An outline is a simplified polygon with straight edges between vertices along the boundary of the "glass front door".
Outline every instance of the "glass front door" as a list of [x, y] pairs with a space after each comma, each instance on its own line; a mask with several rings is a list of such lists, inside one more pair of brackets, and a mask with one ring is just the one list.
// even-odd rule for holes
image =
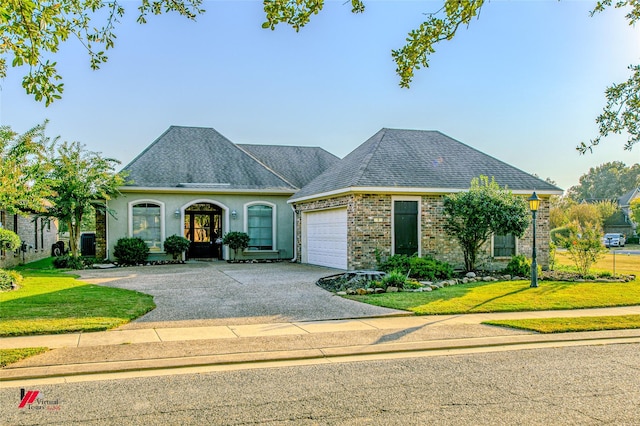
[[222, 232], [222, 212], [221, 208], [212, 204], [204, 203], [200, 203], [191, 206], [185, 210], [185, 218], [184, 229], [185, 237], [191, 241], [188, 256], [190, 258], [221, 258], [221, 245], [216, 243]]

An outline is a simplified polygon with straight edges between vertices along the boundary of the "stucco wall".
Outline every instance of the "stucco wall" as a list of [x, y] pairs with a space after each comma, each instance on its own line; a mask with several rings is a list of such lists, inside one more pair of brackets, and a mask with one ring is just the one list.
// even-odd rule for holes
[[[347, 238], [348, 269], [368, 269], [377, 267], [377, 257], [383, 260], [392, 255], [393, 239], [393, 226], [392, 207], [394, 199], [414, 199], [420, 201], [420, 256], [430, 255], [440, 260], [446, 261], [458, 268], [464, 267], [463, 254], [456, 240], [444, 232], [443, 195], [397, 196], [373, 194], [351, 194], [334, 198], [295, 203], [297, 228], [296, 243], [299, 262], [303, 250], [302, 233], [302, 212], [327, 209], [343, 206], [347, 206], [348, 233]], [[544, 198], [541, 203], [537, 216], [537, 245], [538, 263], [546, 269], [549, 262], [549, 207], [548, 198]], [[486, 269], [500, 269], [508, 262], [508, 258], [491, 258], [491, 240], [484, 246], [479, 258], [478, 267]], [[524, 236], [517, 241], [517, 252], [530, 258], [532, 251], [532, 227], [530, 226]]]
[[[289, 259], [293, 257], [293, 211], [286, 201], [290, 195], [233, 194], [197, 193], [176, 193], [172, 194], [137, 192], [125, 192], [121, 197], [109, 201], [107, 206], [115, 212], [115, 217], [108, 216], [106, 222], [106, 257], [109, 258], [118, 239], [124, 237], [130, 237], [128, 210], [130, 203], [142, 201], [163, 203], [162, 215], [164, 219], [163, 223], [164, 239], [172, 235], [183, 235], [184, 210], [190, 205], [200, 202], [212, 203], [222, 208], [222, 221], [223, 233], [234, 231], [246, 232], [245, 205], [258, 201], [266, 202], [275, 205], [276, 217], [276, 251], [240, 254], [237, 258], [249, 258], [253, 259], [268, 258], [276, 258]], [[162, 252], [150, 256], [150, 259], [163, 258], [170, 258]], [[225, 259], [232, 258], [233, 254], [224, 247], [223, 254]], [[231, 211], [237, 211], [236, 219], [232, 218]]]

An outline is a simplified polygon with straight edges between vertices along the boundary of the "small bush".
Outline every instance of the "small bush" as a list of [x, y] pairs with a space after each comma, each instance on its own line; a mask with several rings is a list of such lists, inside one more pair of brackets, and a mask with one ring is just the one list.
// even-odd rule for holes
[[188, 249], [191, 243], [189, 239], [177, 235], [173, 235], [164, 240], [164, 248], [165, 252], [172, 255], [173, 259], [177, 259], [179, 255], [180, 255]]
[[626, 238], [626, 243], [629, 244], [640, 244], [640, 236], [632, 236], [627, 239]]
[[5, 291], [11, 289], [12, 283], [19, 284], [22, 280], [22, 276], [18, 272], [11, 270], [6, 270], [0, 269], [0, 291]]
[[135, 237], [131, 238], [120, 238], [114, 247], [114, 256], [119, 264], [128, 265], [136, 265], [144, 263], [149, 253], [149, 249], [146, 243], [140, 238]]
[[394, 255], [389, 257], [386, 261], [381, 263], [378, 268], [380, 270], [388, 273], [394, 271], [399, 271], [406, 275], [409, 271], [410, 267], [410, 258], [405, 255]]
[[53, 267], [60, 269], [70, 269], [77, 270], [84, 269], [85, 265], [82, 259], [78, 257], [74, 257], [68, 254], [67, 254], [53, 258]]
[[247, 248], [249, 243], [250, 239], [249, 235], [243, 232], [233, 231], [228, 233], [224, 235], [222, 243], [230, 248], [234, 250], [234, 259], [236, 258], [239, 250], [243, 250]]
[[453, 275], [453, 269], [449, 263], [440, 261], [429, 256], [422, 257], [424, 258], [416, 257], [411, 257], [409, 260], [410, 265], [409, 276], [419, 280], [428, 280], [433, 281], [437, 279], [450, 279]]
[[569, 226], [563, 226], [554, 229], [550, 231], [551, 241], [556, 245], [560, 246], [565, 239], [569, 238], [570, 234], [571, 234], [571, 230]]
[[518, 255], [510, 257], [512, 258], [507, 265], [503, 272], [512, 276], [529, 277], [531, 273], [531, 260], [527, 259], [524, 255]]
[[391, 286], [399, 288], [403, 288], [407, 280], [406, 275], [400, 271], [395, 270], [390, 272], [382, 278], [382, 283], [385, 288]]
[[0, 228], [0, 249], [9, 251], [13, 251], [17, 249], [21, 246], [21, 241], [19, 236], [15, 233], [11, 231], [6, 229]]

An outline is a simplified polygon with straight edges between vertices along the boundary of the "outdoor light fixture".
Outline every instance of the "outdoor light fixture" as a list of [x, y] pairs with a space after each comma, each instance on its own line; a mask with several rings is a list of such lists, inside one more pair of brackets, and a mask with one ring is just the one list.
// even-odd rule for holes
[[237, 217], [237, 212], [236, 210], [232, 210], [231, 213], [232, 220], [233, 219], [235, 220]]
[[537, 195], [535, 190], [532, 195], [528, 200], [530, 209], [532, 213], [533, 227], [533, 241], [532, 252], [531, 275], [531, 282], [530, 287], [534, 288], [538, 287], [537, 268], [537, 262], [536, 239], [536, 213], [538, 209], [540, 204], [540, 200]]
[[178, 209], [176, 209], [174, 213], [174, 214], [176, 217], [180, 217], [180, 210]]

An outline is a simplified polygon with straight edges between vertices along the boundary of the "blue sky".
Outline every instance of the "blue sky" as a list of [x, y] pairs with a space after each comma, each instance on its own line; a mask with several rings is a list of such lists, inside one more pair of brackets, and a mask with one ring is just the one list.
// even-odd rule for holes
[[148, 25], [135, 24], [136, 1], [124, 1], [128, 13], [117, 31], [116, 48], [108, 52], [109, 62], [98, 71], [90, 70], [86, 53], [77, 41], [71, 39], [55, 57], [66, 86], [62, 99], [47, 107], [25, 94], [21, 86], [22, 69], [9, 68], [9, 76], [0, 83], [0, 123], [21, 132], [49, 118], [48, 135], [86, 144], [87, 148], [121, 160], [124, 166], [171, 125], [213, 127], [234, 142], [318, 146], [343, 157], [382, 127], [437, 130], [528, 172], [554, 179], [564, 190], [577, 183], [580, 176], [594, 166], [619, 159], [629, 165], [640, 161], [640, 147], [624, 152], [621, 138], [609, 138], [591, 154], [580, 156], [574, 146], [595, 136], [598, 128], [594, 120], [604, 105], [604, 89], [612, 83], [627, 80], [629, 64], [640, 63], [640, 32], [627, 25], [622, 11], [609, 10], [590, 18], [593, 1], [493, 1], [486, 4], [479, 16], [453, 40], [439, 45], [429, 68], [418, 71], [410, 90], [399, 88], [390, 50], [401, 47], [408, 32], [422, 22], [424, 14], [438, 9], [437, 1], [367, 1], [365, 14], [354, 15], [343, 1], [328, 1], [323, 11], [298, 33], [283, 25], [274, 31], [260, 28], [264, 18], [261, 1], [205, 1], [206, 13], [193, 22], [176, 16], [150, 17]]

